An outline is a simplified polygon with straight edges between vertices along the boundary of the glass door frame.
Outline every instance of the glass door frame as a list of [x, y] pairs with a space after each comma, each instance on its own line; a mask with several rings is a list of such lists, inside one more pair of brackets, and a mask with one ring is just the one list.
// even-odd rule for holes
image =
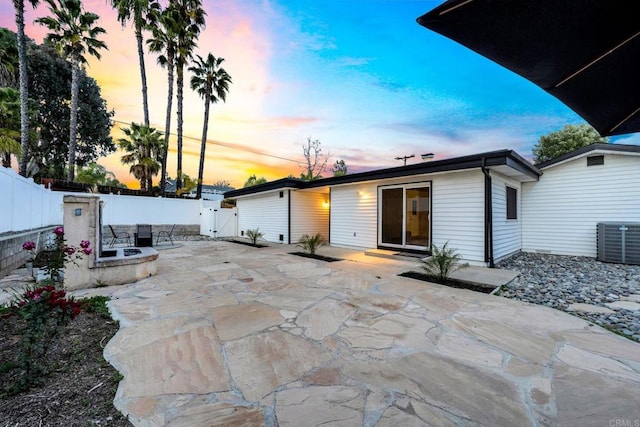
[[[432, 238], [432, 202], [433, 198], [432, 187], [432, 181], [426, 181], [422, 182], [418, 182], [394, 184], [384, 185], [378, 186], [377, 197], [378, 202], [377, 211], [378, 226], [377, 229], [377, 243], [379, 248], [388, 248], [403, 249], [413, 251], [425, 252], [430, 250]], [[412, 189], [415, 188], [429, 188], [429, 207], [427, 219], [428, 221], [428, 246], [407, 245], [406, 240], [407, 220], [406, 216], [407, 194], [407, 189]], [[383, 209], [382, 204], [383, 199], [382, 194], [383, 190], [392, 189], [397, 189], [400, 188], [403, 190], [402, 211], [402, 244], [382, 243], [383, 230], [382, 213]]]

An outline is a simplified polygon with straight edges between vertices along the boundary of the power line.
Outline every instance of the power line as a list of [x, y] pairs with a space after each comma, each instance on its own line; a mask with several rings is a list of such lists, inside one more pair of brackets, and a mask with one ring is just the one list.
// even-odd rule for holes
[[[207, 143], [241, 151], [249, 152], [250, 153], [260, 155], [277, 159], [296, 163], [296, 164], [300, 165], [302, 161], [287, 158], [263, 152], [252, 148], [237, 144], [227, 143], [207, 139]], [[201, 141], [201, 138], [198, 138], [191, 136], [183, 134], [183, 138], [199, 142]], [[113, 122], [118, 124], [130, 126], [131, 123], [118, 120], [113, 120]], [[172, 132], [169, 134], [172, 136], [176, 136], [178, 135]]]

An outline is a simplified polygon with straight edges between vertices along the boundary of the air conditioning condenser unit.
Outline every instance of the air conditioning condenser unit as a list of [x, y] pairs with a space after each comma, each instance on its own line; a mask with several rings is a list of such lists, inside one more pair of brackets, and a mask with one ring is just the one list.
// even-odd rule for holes
[[636, 264], [640, 265], [640, 223], [603, 222], [597, 224], [597, 260], [605, 262], [631, 264]]

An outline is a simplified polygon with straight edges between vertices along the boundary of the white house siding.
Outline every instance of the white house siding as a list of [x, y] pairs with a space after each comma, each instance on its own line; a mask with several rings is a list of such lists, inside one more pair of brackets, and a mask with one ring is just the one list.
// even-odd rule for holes
[[379, 186], [430, 181], [432, 190], [432, 243], [441, 246], [448, 241], [450, 247], [455, 248], [465, 261], [477, 265], [484, 265], [484, 176], [480, 170], [436, 174], [386, 180], [333, 187], [331, 193], [330, 241], [332, 246], [338, 246], [362, 248], [377, 248], [377, 219], [378, 215], [377, 198]]
[[[495, 262], [522, 249], [522, 194], [521, 183], [503, 175], [491, 171], [492, 183], [493, 240], [494, 258]], [[507, 220], [506, 197], [506, 188], [508, 186], [517, 189], [517, 219], [511, 219]]]
[[291, 243], [295, 243], [299, 241], [300, 237], [307, 234], [312, 236], [319, 233], [327, 240], [329, 237], [329, 196], [328, 190], [324, 192], [316, 191], [307, 190], [303, 191], [291, 191]]
[[604, 165], [586, 167], [586, 157], [579, 158], [544, 169], [539, 182], [523, 184], [523, 198], [525, 202], [522, 207], [523, 241], [523, 250], [545, 252], [559, 254], [595, 257], [597, 249], [596, 234], [596, 226], [598, 222], [615, 221], [640, 222], [640, 157], [631, 155], [605, 154]]
[[432, 243], [440, 247], [448, 241], [448, 247], [455, 248], [465, 262], [476, 265], [484, 265], [484, 176], [480, 170], [457, 172], [433, 176], [432, 181]]
[[377, 244], [377, 184], [369, 182], [333, 187], [330, 193], [331, 210], [330, 225], [330, 242], [332, 246], [364, 248], [375, 248]]
[[[270, 242], [279, 242], [284, 243], [288, 242], [288, 190], [281, 190], [284, 196], [280, 199], [280, 191], [271, 192], [244, 197], [237, 198], [238, 231], [238, 235], [246, 234], [246, 230], [259, 228], [260, 232], [264, 233], [263, 239]], [[282, 241], [278, 238], [281, 234], [284, 236]]]

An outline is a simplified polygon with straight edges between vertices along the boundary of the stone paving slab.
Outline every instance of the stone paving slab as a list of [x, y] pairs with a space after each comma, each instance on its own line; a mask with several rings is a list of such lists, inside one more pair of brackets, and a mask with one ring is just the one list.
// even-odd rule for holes
[[627, 300], [623, 300], [605, 304], [605, 306], [609, 307], [610, 308], [615, 308], [633, 311], [640, 311], [640, 303]]
[[342, 425], [346, 426], [499, 425], [511, 426], [582, 425], [611, 425], [611, 420], [640, 420], [640, 345], [563, 312], [512, 300], [398, 277], [411, 264], [327, 247], [320, 253], [345, 259], [329, 264], [290, 255], [290, 246], [257, 249], [228, 242], [185, 242], [182, 248], [163, 250], [159, 260], [159, 274], [134, 284], [76, 292], [81, 296], [99, 293], [113, 296], [109, 304], [114, 317], [121, 321], [121, 328], [105, 349], [105, 358], [124, 374], [114, 403], [137, 426], [171, 425], [278, 426]]
[[573, 303], [568, 306], [567, 311], [571, 312], [574, 311], [590, 313], [599, 314], [614, 314], [614, 311], [606, 307], [598, 306], [590, 304], [580, 303]]

